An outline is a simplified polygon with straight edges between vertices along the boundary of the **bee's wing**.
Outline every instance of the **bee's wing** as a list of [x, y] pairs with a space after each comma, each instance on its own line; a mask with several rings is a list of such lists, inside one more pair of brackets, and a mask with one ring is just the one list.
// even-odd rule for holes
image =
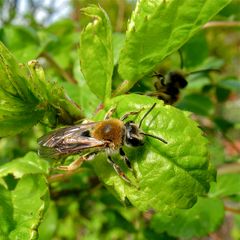
[[88, 149], [94, 149], [98, 151], [106, 146], [106, 142], [95, 139], [90, 136], [90, 131], [96, 126], [96, 122], [88, 123], [69, 127], [61, 128], [57, 130], [53, 131], [42, 137], [38, 140], [40, 147], [38, 152], [41, 157], [58, 158], [62, 156], [66, 156], [71, 154], [75, 154]]

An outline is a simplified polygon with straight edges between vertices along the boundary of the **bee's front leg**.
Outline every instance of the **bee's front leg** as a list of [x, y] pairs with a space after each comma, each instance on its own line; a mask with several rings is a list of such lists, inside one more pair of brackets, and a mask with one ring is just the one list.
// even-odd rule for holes
[[122, 148], [120, 148], [119, 151], [119, 153], [121, 157], [130, 171], [131, 171], [136, 179], [137, 179], [137, 177], [136, 173], [132, 167], [132, 165], [130, 161], [126, 155]]
[[107, 112], [105, 115], [104, 120], [106, 120], [112, 117], [112, 116], [116, 110], [116, 107], [111, 107]]
[[132, 111], [125, 114], [119, 119], [122, 121], [123, 121], [129, 117], [129, 116], [133, 115], [137, 115], [144, 109], [141, 109], [137, 111]]
[[120, 148], [119, 151], [119, 153], [121, 157], [130, 171], [133, 171], [133, 168], [132, 168], [130, 160], [128, 158], [122, 148]]
[[116, 172], [123, 180], [132, 185], [132, 184], [129, 178], [125, 175], [123, 171], [118, 164], [115, 163], [109, 155], [108, 157], [108, 161], [114, 169]]
[[60, 166], [55, 169], [66, 171], [73, 171], [80, 167], [84, 161], [89, 160], [90, 160], [97, 154], [93, 153], [89, 153], [89, 154], [82, 156], [71, 163], [70, 165], [66, 166]]

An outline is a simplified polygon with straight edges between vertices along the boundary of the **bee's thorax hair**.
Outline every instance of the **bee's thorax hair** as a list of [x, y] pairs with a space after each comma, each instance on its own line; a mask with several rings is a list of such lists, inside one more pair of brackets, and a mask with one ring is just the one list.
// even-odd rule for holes
[[123, 141], [125, 133], [125, 128], [124, 124], [121, 120], [117, 119], [108, 119], [97, 124], [97, 125], [93, 131], [92, 132], [92, 136], [97, 139], [99, 140], [103, 140], [108, 141], [111, 143], [112, 147], [116, 149], [119, 148], [123, 145]]

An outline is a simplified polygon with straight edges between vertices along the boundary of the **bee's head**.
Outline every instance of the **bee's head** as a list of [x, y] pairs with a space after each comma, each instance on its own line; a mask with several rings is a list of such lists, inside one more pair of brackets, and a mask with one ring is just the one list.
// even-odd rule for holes
[[143, 139], [144, 141], [144, 136], [140, 130], [138, 125], [136, 124], [132, 121], [127, 121], [129, 122], [125, 123], [126, 132], [125, 139], [125, 143], [130, 146], [140, 146], [144, 144]]
[[125, 135], [125, 143], [130, 146], [140, 146], [144, 144], [144, 136], [148, 136], [159, 140], [166, 144], [168, 143], [163, 139], [157, 136], [155, 136], [151, 134], [145, 133], [142, 131], [141, 130], [141, 126], [143, 122], [143, 121], [147, 116], [153, 109], [156, 105], [156, 102], [144, 115], [140, 121], [138, 125], [132, 121], [129, 121], [125, 123], [126, 134]]

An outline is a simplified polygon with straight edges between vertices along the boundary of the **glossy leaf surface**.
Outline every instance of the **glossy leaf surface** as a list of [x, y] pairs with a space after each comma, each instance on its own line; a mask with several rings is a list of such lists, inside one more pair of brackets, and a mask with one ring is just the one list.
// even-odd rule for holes
[[210, 232], [215, 232], [222, 222], [224, 217], [224, 206], [222, 201], [218, 199], [199, 198], [198, 202], [196, 204], [193, 208], [186, 210], [179, 210], [175, 212], [172, 216], [163, 214], [156, 214], [151, 221], [151, 225], [153, 229], [158, 232], [162, 232], [166, 231], [169, 235], [173, 236], [189, 238], [197, 237], [201, 237], [206, 235]]
[[129, 81], [129, 85], [127, 90], [133, 86], [137, 81], [150, 72], [166, 57], [178, 49], [201, 28], [203, 24], [210, 20], [214, 15], [230, 2], [230, 0], [221, 0], [217, 1], [207, 0], [200, 0], [196, 1], [186, 0], [150, 0], [152, 1], [142, 0], [138, 2], [129, 22], [126, 34], [126, 40], [119, 59], [119, 72], [123, 79]]
[[80, 59], [81, 69], [86, 80], [92, 92], [102, 100], [108, 99], [111, 94], [111, 81], [113, 69], [113, 57], [112, 36], [111, 27], [109, 19], [107, 15], [103, 9], [93, 5], [84, 9], [84, 13], [90, 16], [94, 19], [92, 23], [89, 23], [85, 29], [81, 32], [80, 39]]
[[[124, 96], [114, 98], [108, 108], [113, 105], [117, 108], [115, 117], [119, 118], [125, 113], [142, 109], [138, 116], [133, 118], [136, 123], [138, 123], [146, 111], [156, 102], [159, 103], [147, 117], [143, 123], [142, 131], [161, 137], [169, 143], [165, 144], [160, 141], [150, 137], [145, 137], [145, 146], [132, 148], [124, 147], [125, 151], [133, 166], [136, 177], [129, 171], [117, 155], [113, 158], [124, 170], [134, 186], [131, 186], [120, 178], [111, 167], [106, 160], [106, 155], [102, 153], [101, 157], [94, 159], [93, 164], [96, 172], [109, 188], [123, 201], [129, 201], [141, 210], [145, 210], [152, 208], [158, 211], [179, 208], [191, 208], [197, 199], [197, 196], [205, 194], [209, 189], [209, 182], [213, 180], [215, 175], [208, 162], [207, 155], [206, 141], [196, 123], [190, 119], [189, 114], [170, 106], [164, 106], [162, 102], [148, 97], [131, 94]], [[98, 117], [98, 119], [103, 119], [103, 111]]]

